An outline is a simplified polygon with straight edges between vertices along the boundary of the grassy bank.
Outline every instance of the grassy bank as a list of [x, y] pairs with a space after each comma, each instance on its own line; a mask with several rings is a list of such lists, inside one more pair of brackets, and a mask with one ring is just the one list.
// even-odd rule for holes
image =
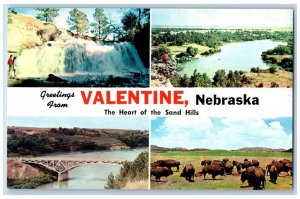
[[293, 74], [294, 73], [283, 70], [278, 70], [273, 74], [268, 72], [256, 73], [250, 73], [252, 72], [245, 73], [246, 77], [250, 78], [252, 83], [243, 87], [259, 87], [258, 84], [259, 86], [262, 82], [263, 87], [271, 87], [272, 82], [274, 82], [278, 84], [278, 87], [283, 88], [292, 88], [293, 86]]
[[182, 53], [182, 52], [186, 52], [187, 48], [191, 46], [191, 47], [199, 49], [198, 50], [198, 54], [200, 54], [204, 52], [209, 50], [210, 48], [206, 46], [200, 45], [193, 43], [189, 44], [185, 44], [181, 46], [167, 46], [170, 50], [172, 55], [176, 55]]
[[8, 188], [15, 189], [33, 189], [41, 185], [49, 183], [58, 179], [54, 176], [50, 175], [41, 175], [41, 176], [25, 179], [14, 180], [12, 179], [7, 179], [7, 182]]

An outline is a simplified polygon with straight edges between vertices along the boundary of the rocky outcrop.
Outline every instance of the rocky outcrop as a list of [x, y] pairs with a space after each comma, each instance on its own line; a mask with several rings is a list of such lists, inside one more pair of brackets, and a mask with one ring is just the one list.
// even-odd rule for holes
[[162, 62], [157, 61], [153, 63], [152, 62], [151, 73], [151, 86], [154, 87], [172, 87], [172, 83], [171, 85], [170, 78], [175, 75], [176, 75], [176, 64], [171, 62], [164, 63]]
[[7, 163], [7, 178], [10, 179], [15, 180], [32, 178], [40, 176], [47, 174], [53, 174], [52, 172], [44, 168], [27, 164], [23, 164], [21, 160], [22, 159], [12, 158], [8, 158]]

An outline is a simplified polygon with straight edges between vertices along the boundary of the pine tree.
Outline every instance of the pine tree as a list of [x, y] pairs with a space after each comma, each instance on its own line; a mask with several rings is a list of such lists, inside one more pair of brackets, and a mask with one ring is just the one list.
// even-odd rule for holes
[[36, 16], [36, 18], [42, 21], [49, 22], [53, 22], [56, 16], [57, 17], [59, 14], [59, 9], [57, 8], [36, 8], [37, 11], [39, 11]]
[[105, 188], [106, 189], [114, 189], [115, 187], [116, 180], [113, 174], [114, 173], [110, 173], [108, 177], [107, 182]]
[[67, 22], [70, 26], [70, 31], [75, 30], [77, 35], [81, 36], [85, 33], [86, 33], [89, 27], [89, 23], [87, 17], [85, 13], [76, 8], [74, 8], [69, 12], [70, 16], [68, 18]]
[[216, 71], [214, 76], [213, 79], [213, 85], [216, 87], [226, 87], [227, 82], [226, 73], [224, 69], [220, 70], [218, 70]]
[[103, 40], [108, 36], [109, 32], [109, 24], [108, 19], [105, 13], [103, 8], [96, 8], [95, 11], [94, 15], [93, 13], [94, 20], [95, 21], [90, 24], [92, 27], [91, 33], [93, 33], [97, 39], [98, 38], [99, 40]]

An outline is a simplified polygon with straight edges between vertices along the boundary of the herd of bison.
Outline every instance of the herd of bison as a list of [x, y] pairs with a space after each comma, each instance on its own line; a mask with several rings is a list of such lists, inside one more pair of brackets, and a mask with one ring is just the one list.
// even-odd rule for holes
[[[196, 172], [194, 165], [190, 164], [185, 165], [179, 177], [183, 177], [190, 182], [194, 182], [194, 177], [198, 177], [203, 176], [204, 179], [206, 179], [206, 174], [211, 174], [213, 180], [217, 176], [231, 175], [234, 167], [240, 175], [240, 179], [243, 183], [247, 181], [249, 186], [255, 189], [264, 189], [266, 182], [266, 176], [269, 176], [269, 181], [275, 184], [278, 176], [282, 172], [286, 172], [287, 174], [292, 176], [293, 170], [293, 165], [291, 160], [285, 159], [278, 161], [274, 160], [267, 165], [266, 168], [259, 167], [259, 161], [255, 160], [249, 161], [248, 159], [244, 159], [244, 162], [230, 161], [227, 157], [222, 160], [204, 160], [200, 162], [202, 167], [202, 171]], [[180, 162], [175, 160], [167, 159], [169, 160], [159, 160], [151, 164], [151, 176], [155, 176], [156, 181], [160, 181], [160, 177], [167, 177], [173, 174], [172, 167], [176, 167], [176, 172], [179, 172]]]

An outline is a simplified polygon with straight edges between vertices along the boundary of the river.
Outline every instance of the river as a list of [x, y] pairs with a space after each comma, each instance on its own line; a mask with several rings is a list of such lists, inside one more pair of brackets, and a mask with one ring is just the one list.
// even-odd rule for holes
[[[73, 169], [68, 172], [69, 176], [69, 180], [60, 182], [57, 181], [39, 186], [37, 189], [104, 189], [108, 175], [112, 172], [114, 175], [118, 174], [120, 169], [121, 165], [115, 164], [92, 164], [88, 165], [84, 165]], [[142, 152], [149, 150], [146, 148], [137, 148], [139, 149], [127, 150], [114, 150], [106, 151], [88, 152], [84, 153], [80, 152], [56, 153], [40, 157], [40, 158], [44, 157], [45, 158], [47, 157], [61, 159], [78, 159], [83, 159], [112, 160], [116, 160], [120, 161], [125, 160], [132, 161]]]
[[254, 40], [256, 41], [238, 42], [230, 43], [226, 44], [221, 47], [221, 52], [209, 56], [205, 56], [198, 58], [196, 58], [188, 62], [181, 64], [184, 68], [181, 72], [181, 75], [186, 74], [189, 76], [191, 76], [196, 68], [199, 73], [205, 73], [211, 78], [213, 77], [216, 71], [220, 69], [225, 69], [227, 73], [230, 70], [238, 70], [249, 71], [253, 67], [260, 67], [261, 69], [265, 69], [271, 66], [265, 63], [264, 63], [261, 57], [262, 52], [275, 47], [279, 45], [286, 45], [286, 43], [277, 41], [267, 40]]

